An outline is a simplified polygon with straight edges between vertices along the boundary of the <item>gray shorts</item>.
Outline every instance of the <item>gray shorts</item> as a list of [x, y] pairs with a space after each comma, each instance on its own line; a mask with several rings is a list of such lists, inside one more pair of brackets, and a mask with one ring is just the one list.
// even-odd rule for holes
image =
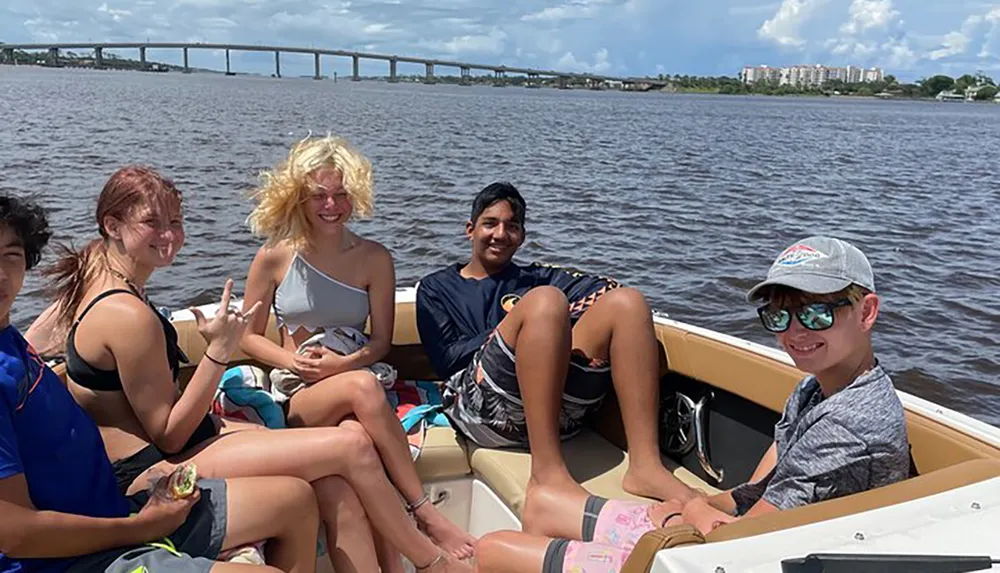
[[[208, 573], [222, 549], [227, 526], [226, 485], [224, 480], [210, 479], [200, 479], [197, 484], [201, 490], [201, 499], [193, 508], [186, 522], [166, 540], [129, 548], [121, 548], [85, 556], [75, 561], [66, 569], [67, 573]], [[143, 493], [130, 498], [138, 511], [147, 499]]]
[[[480, 446], [492, 448], [511, 447], [528, 447], [527, 426], [520, 389], [516, 374], [516, 355], [495, 329], [466, 368], [452, 376], [446, 383], [445, 403], [451, 403], [444, 411], [455, 429]], [[582, 429], [586, 418], [598, 409], [611, 385], [610, 364], [602, 360], [592, 360], [574, 353], [570, 358], [558, 419], [558, 428], [561, 439], [570, 439]]]

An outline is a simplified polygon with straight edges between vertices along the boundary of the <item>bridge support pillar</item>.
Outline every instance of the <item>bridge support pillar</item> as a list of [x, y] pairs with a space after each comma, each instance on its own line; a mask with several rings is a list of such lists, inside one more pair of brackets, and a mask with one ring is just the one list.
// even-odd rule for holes
[[359, 71], [360, 63], [360, 57], [357, 55], [352, 55], [352, 81], [360, 81], [360, 75]]
[[539, 75], [535, 73], [529, 73], [527, 76], [526, 87], [531, 88], [539, 88], [540, 86]]
[[464, 66], [460, 68], [460, 85], [467, 86], [471, 85], [471, 68]]
[[235, 75], [231, 70], [231, 63], [230, 50], [226, 48], [225, 52], [226, 66], [226, 75], [231, 76]]
[[275, 50], [275, 72], [274, 76], [277, 78], [281, 78], [280, 59], [280, 51]]
[[2, 51], [2, 57], [0, 57], [0, 63], [9, 64], [13, 64], [15, 60], [14, 55], [14, 50], [11, 48], [3, 48]]
[[143, 71], [147, 69], [146, 50], [145, 46], [140, 46], [139, 49], [140, 63], [140, 67]]
[[94, 52], [94, 63], [95, 69], [104, 69], [103, 51], [103, 47], [95, 47]]
[[506, 87], [506, 75], [505, 71], [501, 70], [495, 70], [495, 74], [493, 86], [496, 87]]
[[390, 83], [394, 83], [398, 82], [397, 73], [397, 59], [390, 59], [389, 63], [390, 67], [390, 72], [388, 80]]
[[432, 84], [436, 83], [434, 72], [434, 63], [425, 63], [425, 75], [424, 84]]
[[49, 65], [56, 66], [59, 64], [59, 48], [49, 48], [47, 56], [47, 62]]
[[558, 79], [558, 88], [561, 89], [568, 89], [569, 87], [568, 83], [570, 79], [566, 76], [559, 76]]
[[183, 58], [183, 73], [190, 73], [189, 62], [189, 51], [187, 47], [182, 48]]
[[322, 80], [321, 68], [320, 55], [318, 52], [314, 54], [314, 80]]

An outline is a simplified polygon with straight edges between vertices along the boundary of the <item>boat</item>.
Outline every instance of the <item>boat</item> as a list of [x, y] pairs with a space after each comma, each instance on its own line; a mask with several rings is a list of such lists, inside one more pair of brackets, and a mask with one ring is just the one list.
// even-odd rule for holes
[[[901, 390], [917, 476], [880, 489], [732, 523], [704, 536], [686, 524], [646, 533], [634, 550], [621, 573], [784, 571], [780, 562], [819, 553], [918, 553], [1000, 555], [1000, 542], [995, 534], [1000, 523], [1000, 429]], [[785, 352], [653, 313], [661, 360], [661, 448], [671, 470], [682, 482], [711, 494], [746, 481], [770, 443], [785, 400], [802, 376]], [[502, 529], [519, 529], [530, 460], [526, 451], [484, 449], [468, 443], [448, 427], [429, 428], [417, 466], [431, 500], [453, 521], [476, 537]], [[572, 474], [592, 493], [610, 498], [636, 499], [620, 487], [628, 459], [620, 413], [612, 393], [590, 426], [563, 447]], [[434, 373], [421, 345], [415, 319], [416, 287], [397, 289], [395, 328], [391, 350], [385, 361], [396, 367], [401, 379], [432, 380]], [[189, 310], [171, 313], [181, 346], [191, 361], [183, 370], [182, 382], [188, 380], [206, 347]], [[273, 313], [266, 334], [278, 340]], [[199, 307], [207, 316], [216, 311], [217, 304]], [[233, 364], [253, 363], [244, 355], [236, 355]], [[331, 571], [328, 560], [321, 557], [319, 571]]]

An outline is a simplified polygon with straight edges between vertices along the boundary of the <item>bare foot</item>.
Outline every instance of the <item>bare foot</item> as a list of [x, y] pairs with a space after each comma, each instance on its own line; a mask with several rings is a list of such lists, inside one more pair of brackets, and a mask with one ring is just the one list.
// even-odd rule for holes
[[623, 479], [623, 489], [627, 492], [637, 496], [661, 500], [671, 499], [684, 501], [704, 494], [687, 486], [676, 477], [663, 465], [659, 465], [649, 468], [641, 468], [630, 465]]
[[527, 486], [525, 504], [522, 515], [522, 530], [527, 533], [549, 537], [579, 540], [581, 536], [583, 512], [586, 501], [590, 494], [579, 485], [572, 481], [558, 485], [539, 484], [532, 477]]
[[474, 554], [475, 538], [463, 531], [445, 517], [434, 505], [428, 503], [416, 509], [414, 516], [421, 528], [435, 544], [451, 556], [459, 560], [471, 558]]
[[422, 568], [417, 568], [418, 573], [474, 573], [473, 567], [465, 562], [457, 560], [447, 555], [442, 554], [443, 558], [436, 560], [427, 566]]
[[669, 525], [675, 525], [683, 523], [683, 516], [684, 504], [672, 500], [651, 504], [648, 509], [647, 514], [651, 522], [658, 528], [664, 526], [664, 521], [673, 514], [677, 513], [681, 514], [680, 518], [674, 517], [671, 519]]

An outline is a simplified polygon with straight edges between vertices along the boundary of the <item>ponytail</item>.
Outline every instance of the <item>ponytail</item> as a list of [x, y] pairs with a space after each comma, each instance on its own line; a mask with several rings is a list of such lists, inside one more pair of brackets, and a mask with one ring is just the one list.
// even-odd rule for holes
[[52, 280], [51, 294], [56, 307], [56, 324], [59, 331], [67, 331], [74, 318], [77, 309], [97, 269], [95, 263], [104, 256], [104, 239], [93, 239], [82, 250], [75, 250], [72, 246], [56, 245], [58, 260], [42, 272]]

